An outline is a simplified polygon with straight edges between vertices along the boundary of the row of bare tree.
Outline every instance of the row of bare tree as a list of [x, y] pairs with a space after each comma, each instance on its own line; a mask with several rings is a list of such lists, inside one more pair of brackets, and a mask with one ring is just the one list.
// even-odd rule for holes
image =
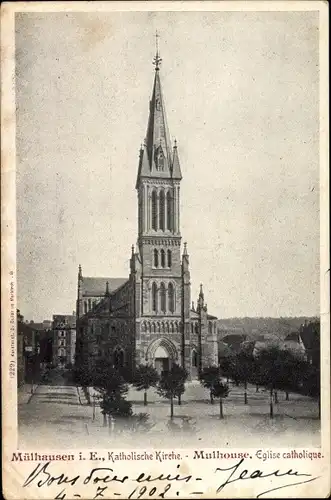
[[[284, 391], [288, 401], [290, 392], [305, 392], [312, 396], [319, 397], [319, 372], [308, 363], [291, 352], [276, 347], [264, 348], [255, 356], [246, 350], [242, 350], [235, 354], [222, 358], [218, 366], [211, 366], [203, 368], [199, 374], [200, 383], [210, 391], [210, 402], [214, 404], [214, 399], [219, 399], [220, 411], [220, 418], [223, 418], [223, 401], [230, 393], [229, 380], [238, 386], [242, 385], [243, 391], [244, 404], [248, 404], [248, 384], [255, 384], [257, 393], [261, 386], [269, 389], [270, 418], [274, 417], [274, 403], [278, 403], [278, 391]], [[177, 364], [173, 363], [169, 371], [160, 376], [153, 366], [147, 365], [139, 365], [132, 375], [114, 368], [109, 359], [102, 358], [90, 368], [87, 364], [74, 369], [76, 383], [83, 387], [93, 387], [97, 394], [97, 398], [104, 417], [105, 425], [108, 416], [112, 419], [122, 419], [129, 416], [131, 420], [147, 421], [147, 414], [133, 415], [132, 403], [126, 399], [129, 382], [139, 391], [144, 391], [144, 405], [148, 405], [147, 392], [152, 387], [156, 388], [158, 393], [170, 401], [170, 415], [172, 420], [174, 413], [174, 403], [176, 399], [181, 405], [181, 398], [185, 391], [185, 383], [188, 378], [188, 372], [182, 367]]]

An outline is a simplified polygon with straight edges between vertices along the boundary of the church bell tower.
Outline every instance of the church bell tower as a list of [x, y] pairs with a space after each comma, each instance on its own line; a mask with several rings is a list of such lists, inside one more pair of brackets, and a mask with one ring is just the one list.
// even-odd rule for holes
[[183, 349], [183, 337], [184, 333], [182, 325], [183, 311], [183, 298], [180, 217], [180, 185], [182, 178], [178, 153], [177, 140], [172, 146], [167, 122], [164, 98], [161, 85], [160, 71], [161, 61], [157, 44], [156, 53], [153, 62], [155, 70], [152, 96], [149, 105], [149, 116], [146, 137], [140, 150], [138, 172], [136, 184], [138, 199], [138, 249], [141, 266], [141, 302], [140, 306], [141, 328], [141, 337], [143, 344], [146, 339], [153, 340], [153, 333], [159, 338], [169, 339], [169, 352], [175, 350], [170, 347], [170, 342], [177, 347], [176, 362], [181, 362]]

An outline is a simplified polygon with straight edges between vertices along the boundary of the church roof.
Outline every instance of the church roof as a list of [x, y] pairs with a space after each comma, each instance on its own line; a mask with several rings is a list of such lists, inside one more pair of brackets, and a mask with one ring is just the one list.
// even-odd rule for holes
[[[191, 309], [190, 310], [190, 318], [193, 319], [198, 319], [199, 317], [199, 315], [195, 310]], [[208, 314], [207, 314], [207, 319], [210, 320], [215, 320], [218, 318], [212, 315]]]
[[96, 277], [83, 277], [81, 283], [82, 292], [84, 297], [88, 296], [92, 297], [99, 296], [104, 296], [106, 291], [107, 283], [108, 281], [108, 287], [109, 293], [112, 293], [128, 281], [128, 278], [118, 278]]
[[195, 311], [191, 309], [190, 312], [190, 318], [193, 319], [198, 319], [199, 317], [198, 313]]

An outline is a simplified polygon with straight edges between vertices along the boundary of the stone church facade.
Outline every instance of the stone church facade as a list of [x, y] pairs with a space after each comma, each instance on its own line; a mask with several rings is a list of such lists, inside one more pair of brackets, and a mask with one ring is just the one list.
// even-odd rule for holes
[[217, 364], [218, 358], [216, 317], [208, 314], [201, 284], [196, 306], [191, 300], [189, 257], [186, 243], [182, 246], [180, 224], [180, 189], [182, 177], [177, 144], [171, 145], [160, 78], [160, 59], [157, 52], [154, 60], [155, 70], [153, 90], [149, 108], [149, 117], [146, 137], [140, 152], [136, 188], [138, 199], [138, 238], [136, 248], [132, 247], [130, 262], [130, 273], [128, 278], [101, 278], [85, 277], [80, 266], [78, 274], [76, 363], [82, 362], [84, 358], [92, 362], [100, 356], [110, 356], [115, 366], [122, 366], [132, 370], [139, 364], [152, 364], [160, 373], [168, 371], [174, 361], [188, 369], [191, 378], [195, 378], [203, 366]]

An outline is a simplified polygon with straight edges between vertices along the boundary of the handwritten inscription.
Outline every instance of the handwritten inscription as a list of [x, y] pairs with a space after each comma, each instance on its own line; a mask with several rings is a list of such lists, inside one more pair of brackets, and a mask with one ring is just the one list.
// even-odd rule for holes
[[219, 493], [228, 485], [235, 482], [243, 480], [254, 480], [268, 478], [272, 477], [277, 478], [290, 477], [294, 478], [303, 477], [310, 477], [310, 480], [301, 480], [297, 482], [286, 483], [286, 484], [276, 486], [273, 488], [260, 492], [257, 496], [257, 498], [276, 490], [309, 482], [310, 482], [318, 478], [316, 477], [312, 478], [310, 474], [304, 473], [300, 473], [291, 469], [282, 472], [278, 469], [267, 473], [262, 470], [258, 469], [251, 471], [243, 467], [244, 459], [241, 459], [238, 463], [231, 467], [225, 468], [216, 467], [216, 472], [230, 472], [229, 476], [226, 479], [217, 489], [215, 493]]
[[[202, 490], [203, 478], [181, 472], [179, 464], [173, 472], [165, 471], [159, 474], [153, 474], [143, 471], [131, 477], [127, 475], [119, 474], [111, 467], [93, 467], [87, 475], [82, 476], [78, 473], [69, 476], [65, 473], [53, 474], [51, 462], [37, 464], [24, 482], [23, 487], [32, 485], [42, 488], [53, 486], [60, 486], [61, 490], [56, 494], [55, 499], [76, 498], [82, 498], [82, 487], [89, 485], [95, 487], [94, 498], [114, 498], [115, 496], [132, 499], [137, 499], [149, 497], [168, 498], [181, 495], [181, 484], [192, 486], [192, 491], [185, 490], [185, 495], [195, 496], [205, 494]], [[293, 487], [316, 480], [318, 476], [314, 477], [310, 474], [290, 469], [282, 471], [278, 469], [270, 472], [259, 469], [248, 469], [248, 461], [241, 459], [233, 465], [224, 467], [220, 464], [215, 468], [210, 469], [215, 478], [215, 484], [218, 483], [214, 492], [216, 496], [231, 484], [241, 481], [259, 481], [259, 488], [261, 482], [261, 490], [257, 493], [258, 498], [279, 489]], [[263, 482], [265, 478], [273, 479], [272, 489], [269, 482]], [[124, 490], [120, 488], [124, 484], [129, 486]], [[196, 485], [199, 480], [200, 486], [197, 491]], [[73, 492], [73, 487], [77, 487], [77, 492]], [[267, 483], [268, 489], [263, 488]], [[208, 492], [210, 493], [210, 483]], [[111, 490], [107, 489], [111, 485]]]

